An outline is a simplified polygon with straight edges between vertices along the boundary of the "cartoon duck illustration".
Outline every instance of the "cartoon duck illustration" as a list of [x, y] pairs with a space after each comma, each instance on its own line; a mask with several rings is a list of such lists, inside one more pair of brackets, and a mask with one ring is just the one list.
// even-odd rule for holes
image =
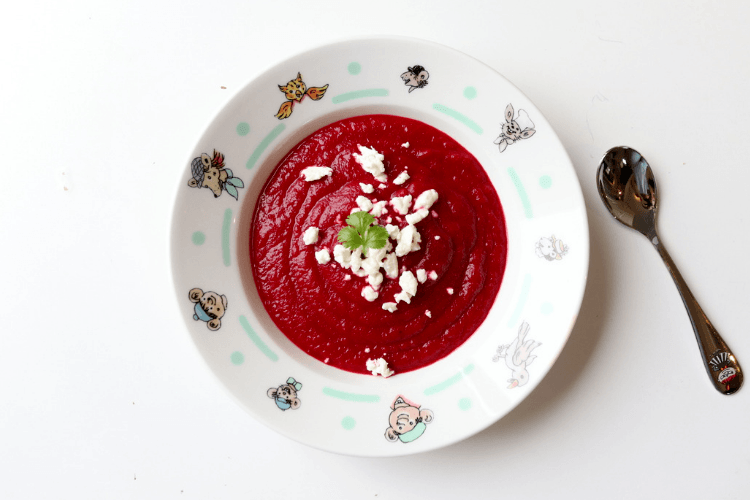
[[322, 87], [307, 87], [300, 72], [298, 72], [297, 78], [289, 81], [285, 86], [279, 85], [280, 91], [284, 93], [287, 100], [280, 107], [278, 113], [274, 116], [280, 120], [288, 118], [292, 113], [294, 104], [300, 103], [306, 95], [315, 101], [320, 100], [326, 92], [329, 85], [327, 84]]
[[188, 182], [188, 186], [195, 188], [199, 188], [204, 187], [210, 189], [213, 193], [215, 198], [219, 197], [223, 191], [228, 192], [233, 198], [238, 199], [238, 188], [243, 188], [244, 184], [242, 180], [233, 176], [233, 172], [224, 165], [224, 155], [214, 150], [212, 157], [204, 153], [199, 157], [194, 158], [191, 164], [191, 169], [192, 177]]
[[493, 358], [496, 363], [500, 358], [504, 358], [506, 366], [512, 371], [512, 377], [507, 381], [511, 384], [507, 388], [521, 387], [528, 383], [529, 375], [527, 368], [537, 357], [531, 354], [533, 350], [543, 344], [539, 342], [531, 340], [525, 341], [525, 338], [530, 328], [527, 322], [523, 322], [518, 331], [518, 336], [511, 344], [498, 346], [497, 353]]
[[419, 65], [416, 65], [411, 67], [407, 67], [407, 71], [401, 74], [400, 76], [406, 86], [409, 86], [409, 93], [418, 88], [423, 88], [428, 84], [429, 74], [423, 66]]
[[549, 238], [543, 237], [535, 244], [536, 254], [539, 258], [544, 258], [549, 261], [560, 260], [568, 253], [569, 247], [564, 244], [562, 240], [556, 239], [554, 235]]

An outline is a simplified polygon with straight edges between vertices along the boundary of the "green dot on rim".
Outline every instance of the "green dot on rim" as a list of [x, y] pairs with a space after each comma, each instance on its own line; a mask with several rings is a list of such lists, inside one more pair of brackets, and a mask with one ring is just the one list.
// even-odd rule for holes
[[552, 184], [552, 180], [550, 176], [546, 175], [545, 175], [541, 177], [540, 176], [539, 182], [540, 186], [545, 189], [551, 188]]
[[353, 429], [355, 427], [356, 423], [355, 419], [350, 416], [349, 416], [342, 418], [341, 424], [344, 429], [349, 430]]
[[246, 135], [250, 132], [250, 128], [249, 124], [245, 122], [242, 122], [238, 124], [236, 128], [236, 132], [241, 136], [245, 136]]
[[241, 352], [237, 351], [235, 351], [230, 355], [230, 359], [233, 364], [236, 365], [241, 365], [244, 361], [244, 356]]
[[464, 89], [463, 93], [466, 98], [470, 100], [471, 100], [477, 97], [477, 92], [476, 88], [472, 86], [469, 86]]
[[361, 67], [360, 63], [356, 62], [351, 62], [348, 66], [348, 72], [353, 75], [356, 75], [360, 73], [362, 68]]
[[199, 246], [203, 244], [204, 243], [206, 238], [204, 233], [200, 231], [195, 231], [192, 235], [192, 241], [195, 245]]
[[460, 409], [465, 411], [471, 408], [472, 404], [470, 398], [463, 398], [459, 400], [458, 405]]

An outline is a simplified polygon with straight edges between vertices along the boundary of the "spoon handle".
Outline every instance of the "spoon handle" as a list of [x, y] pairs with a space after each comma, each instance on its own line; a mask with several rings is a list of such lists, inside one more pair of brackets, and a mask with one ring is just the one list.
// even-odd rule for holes
[[674, 280], [688, 313], [699, 347], [705, 367], [716, 389], [723, 394], [730, 395], [738, 391], [743, 382], [743, 374], [740, 366], [736, 358], [703, 311], [688, 287], [670, 256], [656, 234], [654, 233], [650, 240], [662, 258]]

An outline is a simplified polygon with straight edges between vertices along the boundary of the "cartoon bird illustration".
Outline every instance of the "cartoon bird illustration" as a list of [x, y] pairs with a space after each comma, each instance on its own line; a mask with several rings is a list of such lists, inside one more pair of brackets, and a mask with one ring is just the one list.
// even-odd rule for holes
[[280, 107], [278, 113], [274, 116], [280, 120], [288, 118], [292, 113], [294, 104], [301, 102], [306, 95], [315, 101], [322, 99], [327, 90], [328, 84], [322, 87], [307, 87], [300, 72], [298, 72], [297, 78], [289, 81], [285, 86], [279, 85], [280, 91], [284, 93], [287, 100]]
[[533, 350], [543, 344], [539, 342], [531, 340], [525, 341], [525, 338], [530, 328], [527, 322], [523, 322], [518, 331], [518, 336], [511, 344], [499, 346], [493, 361], [497, 361], [504, 357], [506, 366], [512, 371], [512, 377], [508, 380], [509, 384], [508, 389], [524, 386], [528, 382], [529, 376], [527, 368], [537, 357], [531, 354]]
[[428, 84], [429, 74], [423, 66], [419, 65], [416, 65], [412, 67], [407, 67], [407, 71], [401, 74], [400, 76], [406, 86], [410, 86], [409, 91], [410, 93], [417, 88], [423, 88]]

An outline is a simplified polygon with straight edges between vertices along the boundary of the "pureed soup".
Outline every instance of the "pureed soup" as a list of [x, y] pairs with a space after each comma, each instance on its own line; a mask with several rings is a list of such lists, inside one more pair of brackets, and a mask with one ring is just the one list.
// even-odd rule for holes
[[[250, 256], [254, 278], [263, 304], [278, 328], [300, 349], [328, 365], [356, 373], [368, 373], [368, 360], [384, 359], [396, 374], [418, 369], [445, 357], [467, 340], [485, 319], [499, 291], [507, 259], [507, 236], [502, 208], [497, 194], [483, 168], [473, 156], [449, 136], [422, 122], [392, 115], [369, 115], [345, 119], [321, 128], [296, 145], [270, 175], [256, 205], [250, 236]], [[355, 238], [387, 234], [385, 247], [363, 251], [347, 248], [337, 237], [354, 212], [361, 225], [369, 218], [383, 230], [352, 227], [343, 233], [349, 247], [361, 242]]]

